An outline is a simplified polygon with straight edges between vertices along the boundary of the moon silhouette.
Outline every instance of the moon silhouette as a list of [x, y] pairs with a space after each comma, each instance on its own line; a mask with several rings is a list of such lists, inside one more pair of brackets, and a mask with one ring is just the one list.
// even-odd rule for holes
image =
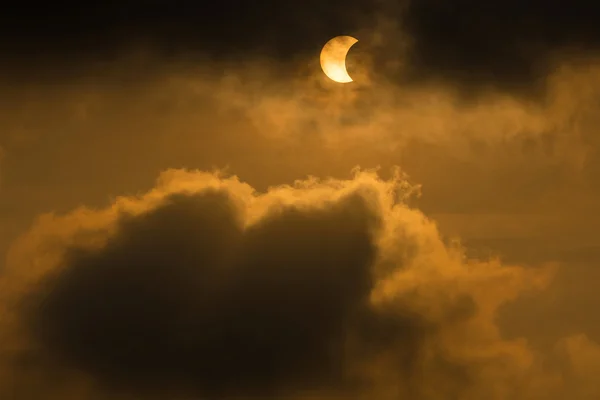
[[323, 71], [327, 77], [336, 82], [341, 83], [348, 83], [353, 81], [346, 69], [346, 57], [350, 49], [359, 40], [350, 36], [337, 36], [327, 42], [324, 46], [320, 54], [320, 63]]

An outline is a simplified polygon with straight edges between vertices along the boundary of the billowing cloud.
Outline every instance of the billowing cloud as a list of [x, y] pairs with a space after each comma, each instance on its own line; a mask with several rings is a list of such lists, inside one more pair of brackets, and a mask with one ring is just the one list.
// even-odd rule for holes
[[[81, 208], [63, 216], [45, 215], [13, 247], [0, 282], [3, 296], [2, 388], [19, 400], [28, 393], [52, 389], [57, 396], [72, 392], [85, 399], [106, 396], [181, 396], [291, 398], [313, 397], [447, 399], [559, 399], [570, 393], [573, 399], [586, 399], [598, 390], [590, 378], [598, 364], [596, 345], [583, 336], [565, 338], [552, 352], [541, 354], [523, 339], [504, 340], [496, 321], [499, 308], [524, 294], [533, 295], [548, 285], [555, 269], [551, 266], [534, 268], [506, 265], [496, 259], [480, 260], [467, 258], [461, 245], [443, 239], [434, 223], [404, 201], [415, 190], [398, 173], [389, 181], [380, 180], [374, 172], [357, 171], [353, 180], [306, 180], [260, 193], [238, 179], [212, 173], [171, 170], [162, 174], [155, 188], [140, 196], [117, 198], [110, 207], [96, 210]], [[36, 389], [25, 384], [36, 378]], [[586, 387], [572, 389], [580, 380]]]

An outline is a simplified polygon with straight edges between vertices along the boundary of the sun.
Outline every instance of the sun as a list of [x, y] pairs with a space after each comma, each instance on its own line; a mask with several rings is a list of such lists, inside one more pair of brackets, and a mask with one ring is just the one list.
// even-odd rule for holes
[[336, 82], [341, 83], [348, 83], [353, 82], [353, 80], [346, 70], [346, 57], [350, 49], [359, 40], [350, 36], [337, 36], [326, 43], [323, 48], [320, 55], [320, 63], [323, 71], [327, 77]]

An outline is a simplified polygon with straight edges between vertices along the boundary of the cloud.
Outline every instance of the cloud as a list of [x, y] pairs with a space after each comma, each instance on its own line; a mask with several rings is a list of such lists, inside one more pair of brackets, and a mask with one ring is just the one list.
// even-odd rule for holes
[[[17, 399], [24, 398], [25, 383], [36, 377], [37, 389], [52, 387], [55, 393], [80, 393], [78, 398], [98, 398], [92, 396], [178, 396], [294, 398], [312, 397], [447, 399], [525, 399], [541, 393], [535, 382], [552, 380], [552, 372], [540, 367], [540, 356], [522, 339], [504, 340], [495, 321], [499, 308], [523, 295], [543, 290], [553, 275], [553, 267], [527, 268], [502, 264], [499, 260], [467, 259], [461, 245], [444, 241], [433, 222], [403, 201], [413, 188], [399, 175], [385, 182], [373, 172], [357, 171], [353, 180], [306, 180], [260, 193], [238, 179], [217, 174], [171, 170], [162, 174], [155, 188], [140, 196], [119, 198], [108, 208], [96, 210], [81, 208], [63, 216], [45, 215], [14, 245], [1, 279], [3, 312], [2, 371], [0, 384]], [[586, 375], [589, 361], [581, 360], [572, 371], [578, 378]], [[581, 358], [576, 339], [567, 339], [567, 353]]]
[[[142, 43], [169, 59], [181, 56], [199, 60], [205, 57], [233, 62], [261, 58], [269, 59], [285, 69], [300, 59], [314, 55], [329, 38], [342, 34], [359, 34], [364, 47], [378, 59], [374, 66], [382, 74], [392, 76], [404, 85], [413, 82], [443, 82], [469, 93], [487, 90], [490, 86], [514, 94], [530, 94], [543, 89], [545, 77], [554, 67], [554, 58], [579, 54], [597, 54], [600, 43], [600, 31], [596, 25], [600, 8], [589, 1], [575, 0], [560, 6], [549, 6], [541, 2], [491, 1], [484, 4], [473, 0], [438, 1], [434, 0], [381, 1], [266, 1], [262, 3], [238, 0], [233, 8], [216, 3], [209, 9], [193, 3], [172, 5], [164, 2], [138, 4], [130, 0], [116, 5], [103, 4], [96, 7], [93, 15], [83, 12], [80, 5], [72, 5], [71, 12], [80, 17], [75, 22], [69, 13], [50, 24], [31, 15], [29, 9], [16, 6], [6, 11], [7, 20], [0, 29], [10, 40], [2, 44], [7, 59], [2, 68], [13, 76], [23, 79], [55, 78], [78, 74], [81, 66], [91, 60], [102, 64]], [[62, 28], [77, 33], [65, 39]], [[401, 71], [394, 70], [401, 65]]]
[[[564, 58], [572, 58], [584, 55], [597, 55], [600, 44], [600, 32], [595, 23], [600, 11], [597, 5], [578, 0], [565, 5], [545, 7], [540, 2], [491, 1], [484, 4], [477, 1], [463, 0], [446, 2], [434, 0], [410, 0], [399, 2], [379, 2], [380, 20], [370, 29], [378, 31], [377, 36], [380, 40], [377, 68], [404, 83], [415, 81], [449, 85], [468, 96], [487, 91], [491, 88], [520, 96], [543, 95], [547, 77]], [[403, 66], [399, 70], [392, 66]]]
[[[55, 78], [61, 85], [39, 85], [32, 81], [33, 91], [14, 82], [6, 83], [6, 99], [3, 103], [4, 129], [0, 138], [9, 156], [13, 148], [29, 146], [43, 135], [50, 136], [43, 141], [55, 148], [57, 140], [64, 148], [84, 143], [87, 138], [101, 136], [100, 144], [112, 149], [139, 132], [150, 147], [167, 136], [183, 141], [193, 134], [200, 148], [216, 136], [227, 137], [226, 141], [261, 147], [266, 137], [268, 147], [277, 139], [277, 146], [290, 145], [294, 154], [302, 144], [314, 151], [317, 146], [356, 158], [357, 147], [362, 154], [366, 145], [374, 154], [368, 165], [374, 165], [417, 142], [437, 146], [459, 158], [472, 158], [473, 145], [510, 146], [534, 150], [539, 162], [549, 164], [560, 158], [563, 164], [581, 165], [585, 158], [595, 113], [595, 93], [598, 86], [598, 58], [592, 53], [580, 55], [559, 54], [543, 76], [545, 96], [534, 102], [486, 84], [475, 101], [465, 101], [452, 81], [424, 81], [407, 76], [405, 81], [380, 73], [379, 68], [397, 58], [408, 60], [407, 48], [392, 53], [376, 42], [387, 28], [401, 36], [401, 28], [380, 23], [375, 29], [365, 28], [358, 32], [357, 53], [349, 56], [356, 84], [345, 86], [329, 82], [320, 69], [318, 59], [321, 42], [316, 43], [312, 53], [300, 54], [293, 64], [283, 66], [275, 58], [249, 56], [236, 63], [186, 54], [170, 58], [154, 50], [134, 48], [109, 63], [86, 63], [80, 76]], [[161, 168], [190, 164], [180, 153]], [[214, 157], [236, 162], [243, 157]], [[146, 146], [137, 140], [134, 146]], [[103, 141], [120, 140], [116, 144]], [[65, 149], [65, 153], [80, 153]]]

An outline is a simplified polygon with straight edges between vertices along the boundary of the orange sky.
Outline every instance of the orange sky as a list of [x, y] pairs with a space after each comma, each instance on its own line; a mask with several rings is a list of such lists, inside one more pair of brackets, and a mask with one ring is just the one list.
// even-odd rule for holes
[[[319, 69], [319, 49], [286, 69], [268, 58], [248, 57], [244, 63], [169, 61], [142, 51], [56, 84], [2, 82], [0, 112], [0, 390], [16, 398], [131, 399], [210, 394], [215, 398], [244, 395], [300, 399], [313, 396], [358, 398], [468, 399], [594, 399], [600, 397], [600, 319], [596, 317], [600, 254], [600, 141], [598, 137], [600, 61], [593, 53], [557, 52], [542, 78], [545, 90], [536, 98], [489, 87], [466, 99], [454, 85], [440, 81], [406, 85], [373, 72], [374, 48], [359, 45], [349, 63], [356, 84], [340, 85], [328, 81]], [[366, 43], [376, 43], [376, 34], [363, 31]], [[140, 69], [151, 71], [140, 80], [134, 79]], [[193, 363], [181, 354], [190, 354], [204, 361]], [[209, 326], [216, 336], [205, 336]]]

